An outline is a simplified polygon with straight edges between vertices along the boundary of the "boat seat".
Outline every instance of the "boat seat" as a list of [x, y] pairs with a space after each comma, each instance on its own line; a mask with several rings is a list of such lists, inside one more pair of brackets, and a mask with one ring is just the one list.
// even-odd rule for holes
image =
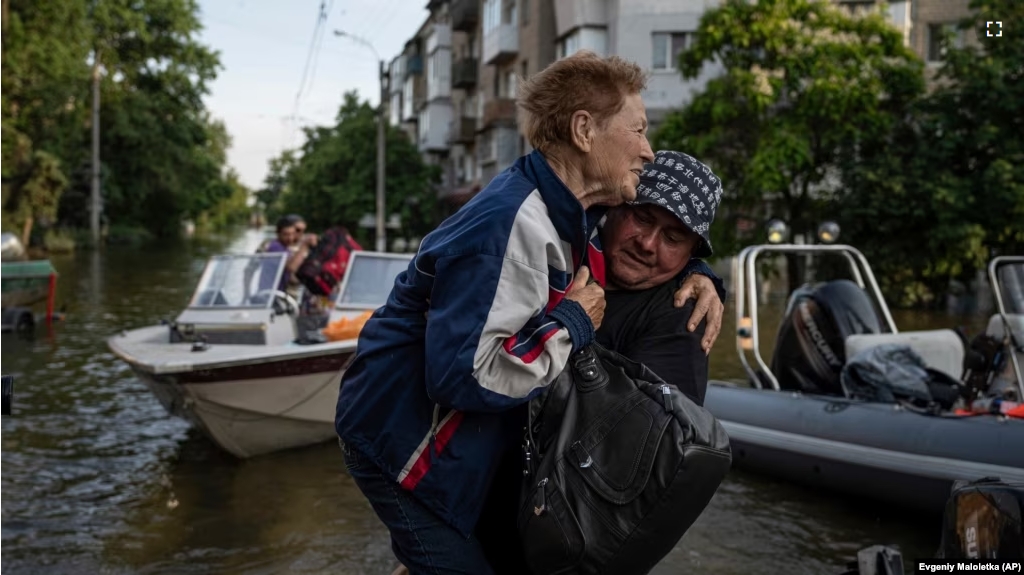
[[928, 367], [942, 372], [959, 381], [963, 373], [963, 363], [965, 355], [965, 349], [963, 341], [957, 333], [950, 329], [922, 331], [910, 331], [893, 334], [889, 333], [879, 334], [860, 334], [848, 336], [845, 342], [845, 351], [847, 360], [861, 351], [878, 345], [887, 344], [907, 345], [920, 356]]
[[[996, 339], [1002, 339], [1004, 336], [1004, 327], [1002, 317], [998, 314], [993, 314], [990, 319], [986, 330], [986, 334]], [[1024, 314], [1006, 314], [1007, 320], [1011, 327], [1014, 334], [1019, 340], [1024, 337]]]

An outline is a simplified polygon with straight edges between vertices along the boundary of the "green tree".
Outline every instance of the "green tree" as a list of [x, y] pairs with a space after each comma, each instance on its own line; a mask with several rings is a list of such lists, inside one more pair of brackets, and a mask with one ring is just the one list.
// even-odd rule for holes
[[58, 205], [62, 194], [67, 185], [67, 180], [59, 165], [58, 159], [46, 151], [34, 151], [25, 179], [18, 188], [4, 199], [4, 207], [13, 221], [20, 223], [22, 243], [28, 245], [34, 224], [39, 220], [51, 226], [56, 220]]
[[0, 105], [0, 123], [2, 127], [2, 166], [4, 226], [17, 229], [26, 245], [36, 218], [55, 219], [55, 207], [67, 185], [66, 163], [61, 160], [75, 156], [84, 141], [85, 132], [81, 129], [88, 110], [82, 106], [88, 95], [88, 68], [84, 65], [89, 49], [89, 30], [85, 20], [87, 12], [84, 4], [72, 2], [51, 2], [39, 3], [14, 0], [4, 3], [3, 17], [2, 98]]
[[161, 234], [176, 233], [182, 217], [195, 217], [232, 193], [221, 172], [229, 139], [222, 126], [209, 120], [202, 99], [219, 66], [217, 55], [195, 40], [201, 26], [194, 0], [104, 0], [96, 4], [94, 18], [97, 31], [96, 46], [107, 73], [104, 79], [101, 116], [103, 133], [101, 153], [110, 176], [104, 181], [105, 212], [111, 221], [123, 219]]
[[59, 218], [66, 225], [87, 227], [91, 193], [90, 186], [91, 72], [97, 57], [103, 71], [101, 86], [101, 167], [105, 217], [110, 224], [143, 227], [157, 233], [176, 233], [182, 218], [195, 218], [232, 195], [234, 190], [224, 169], [226, 149], [230, 141], [223, 126], [209, 118], [202, 100], [220, 64], [216, 53], [198, 42], [199, 10], [195, 0], [56, 0], [44, 2], [13, 0], [4, 3], [3, 66], [3, 175], [5, 205], [28, 180], [36, 151], [49, 152], [68, 181], [68, 189], [60, 199]]
[[[297, 159], [290, 163], [283, 155], [279, 160], [278, 169], [287, 165], [287, 184], [277, 188], [281, 190], [280, 203], [284, 211], [302, 214], [313, 229], [322, 229], [337, 224], [346, 225], [363, 243], [368, 241], [368, 232], [358, 228], [357, 223], [364, 214], [372, 214], [375, 210], [376, 154], [376, 111], [366, 102], [360, 102], [355, 93], [347, 93], [337, 115], [335, 126], [305, 129], [306, 140]], [[404, 235], [422, 237], [436, 226], [436, 191], [433, 186], [440, 180], [440, 168], [425, 164], [414, 145], [403, 132], [388, 125], [386, 135], [386, 214], [398, 213], [402, 217]], [[274, 163], [267, 189], [274, 184]]]
[[222, 199], [211, 208], [202, 212], [199, 217], [198, 229], [221, 230], [247, 223], [251, 214], [250, 202], [252, 195], [249, 190], [239, 179], [237, 173], [233, 170], [228, 170], [225, 179], [226, 183], [231, 189], [230, 195]]
[[[693, 79], [712, 61], [724, 67], [724, 74], [713, 79], [686, 107], [669, 115], [653, 139], [657, 148], [681, 149], [708, 162], [724, 181], [722, 222], [713, 227], [714, 243], [724, 255], [740, 246], [730, 215], [765, 219], [770, 216], [785, 219], [794, 233], [812, 234], [839, 194], [839, 168], [866, 148], [882, 143], [911, 103], [923, 91], [922, 64], [903, 43], [902, 35], [886, 21], [881, 11], [855, 17], [831, 3], [814, 0], [728, 0], [703, 15], [691, 47], [679, 55], [679, 66], [684, 78]], [[796, 278], [793, 257], [790, 268], [791, 281]]]
[[255, 198], [260, 207], [268, 217], [273, 218], [283, 213], [280, 199], [287, 189], [289, 173], [297, 163], [296, 152], [292, 150], [285, 150], [281, 155], [270, 160], [268, 174], [264, 180], [264, 186], [259, 190], [255, 192]]
[[857, 164], [850, 166], [845, 177], [850, 193], [841, 208], [851, 239], [870, 252], [888, 293], [907, 306], [942, 302], [936, 295], [943, 292], [952, 278], [966, 282], [996, 254], [1024, 253], [1024, 36], [1019, 27], [1003, 26], [1001, 38], [985, 36], [985, 21], [1024, 22], [1024, 4], [1013, 0], [975, 0], [971, 5], [972, 15], [959, 25], [962, 31], [975, 30], [980, 44], [954, 48], [947, 38], [943, 63], [934, 80], [934, 90], [922, 99], [895, 132], [890, 144], [865, 153]]
[[3, 22], [2, 95], [3, 101], [0, 111], [4, 133], [4, 183], [26, 176], [15, 172], [29, 168], [27, 161], [16, 162], [18, 166], [8, 166], [9, 154], [17, 154], [18, 140], [23, 138], [21, 152], [23, 160], [29, 158], [34, 150], [44, 151], [64, 160], [78, 154], [88, 132], [82, 129], [88, 120], [90, 79], [88, 63], [92, 37], [85, 3], [68, 1], [34, 2], [30, 0], [4, 1]]

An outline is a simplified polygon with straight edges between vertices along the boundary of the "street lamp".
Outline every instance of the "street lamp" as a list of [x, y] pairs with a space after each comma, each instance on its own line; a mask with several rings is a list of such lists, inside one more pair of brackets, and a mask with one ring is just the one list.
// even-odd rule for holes
[[370, 42], [362, 38], [340, 30], [334, 30], [334, 36], [345, 37], [370, 49], [379, 63], [380, 68], [379, 72], [381, 88], [380, 100], [378, 110], [377, 153], [376, 210], [376, 251], [383, 252], [387, 251], [385, 223], [384, 218], [385, 202], [385, 103], [387, 96], [387, 89], [388, 77], [384, 60], [380, 58], [379, 54]]

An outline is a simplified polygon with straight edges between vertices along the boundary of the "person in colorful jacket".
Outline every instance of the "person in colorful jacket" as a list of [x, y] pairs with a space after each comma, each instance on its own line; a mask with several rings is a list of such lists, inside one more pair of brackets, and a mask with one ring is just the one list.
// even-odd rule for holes
[[[655, 157], [646, 138], [647, 119], [641, 95], [647, 81], [640, 67], [616, 57], [602, 58], [586, 51], [556, 62], [523, 83], [519, 99], [524, 132], [535, 151], [519, 159], [462, 208], [424, 238], [408, 269], [397, 277], [387, 303], [373, 314], [361, 331], [356, 354], [343, 375], [335, 422], [349, 473], [390, 532], [394, 554], [413, 573], [492, 573], [474, 530], [502, 453], [521, 438], [525, 405], [559, 375], [571, 354], [593, 342], [604, 313], [604, 260], [598, 246], [596, 226], [606, 207], [634, 200], [641, 172]], [[713, 275], [704, 263], [693, 263], [705, 275]]]
[[[644, 365], [699, 405], [703, 405], [708, 383], [708, 356], [702, 342], [713, 323], [696, 320], [694, 300], [678, 305], [678, 278], [694, 258], [712, 256], [710, 229], [722, 196], [722, 183], [706, 164], [683, 152], [661, 150], [641, 175], [635, 200], [611, 209], [598, 227], [606, 269], [606, 312], [595, 339], [599, 344]], [[523, 464], [522, 445], [516, 445], [506, 450], [474, 532], [495, 575], [522, 575], [530, 572], [518, 528]], [[725, 299], [724, 286], [716, 284], [721, 300]], [[699, 323], [694, 331], [688, 326], [695, 321]]]

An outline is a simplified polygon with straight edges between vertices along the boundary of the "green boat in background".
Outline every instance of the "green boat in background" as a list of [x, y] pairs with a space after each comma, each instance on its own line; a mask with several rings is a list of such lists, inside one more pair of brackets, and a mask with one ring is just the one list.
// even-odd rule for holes
[[47, 300], [55, 286], [56, 279], [58, 274], [49, 260], [34, 260], [18, 262], [3, 262], [0, 266], [0, 292], [2, 292], [2, 305], [4, 309], [12, 307], [29, 306]]
[[2, 331], [25, 331], [34, 328], [35, 317], [30, 307], [46, 300], [46, 313], [45, 318], [48, 324], [54, 317], [54, 306], [58, 273], [49, 260], [21, 260], [25, 254], [18, 241], [9, 234], [3, 234], [3, 260], [0, 264], [0, 298], [2, 298]]

